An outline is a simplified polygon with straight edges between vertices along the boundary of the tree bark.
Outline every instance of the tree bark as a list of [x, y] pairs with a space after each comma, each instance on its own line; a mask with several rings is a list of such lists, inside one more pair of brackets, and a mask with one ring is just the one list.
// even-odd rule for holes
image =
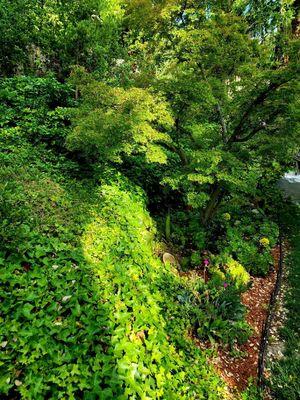
[[216, 183], [213, 188], [210, 198], [210, 199], [202, 215], [202, 222], [204, 226], [206, 226], [208, 222], [212, 217], [221, 201], [224, 194], [224, 190], [220, 184], [221, 183]]

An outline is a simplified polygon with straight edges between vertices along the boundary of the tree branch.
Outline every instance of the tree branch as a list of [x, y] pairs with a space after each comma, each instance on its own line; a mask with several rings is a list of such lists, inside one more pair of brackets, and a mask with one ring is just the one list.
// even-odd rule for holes
[[187, 165], [188, 164], [188, 160], [186, 155], [184, 151], [180, 148], [175, 146], [171, 143], [165, 142], [159, 142], [161, 141], [157, 142], [157, 143], [168, 150], [169, 150], [177, 154], [179, 157], [183, 165]]
[[240, 136], [240, 132], [252, 111], [258, 106], [264, 103], [270, 93], [274, 91], [284, 84], [290, 81], [293, 78], [289, 78], [289, 79], [279, 82], [275, 83], [275, 82], [270, 83], [265, 90], [258, 95], [250, 104], [244, 112], [237, 125], [227, 143], [230, 144], [237, 141], [237, 137]]
[[245, 136], [244, 137], [238, 136], [236, 136], [235, 143], [238, 142], [245, 142], [251, 139], [259, 132], [266, 129], [270, 123], [276, 116], [280, 114], [281, 110], [277, 109], [277, 110], [269, 115], [269, 117], [266, 121], [260, 122], [262, 123], [258, 125]]
[[247, 135], [243, 137], [237, 137], [234, 142], [236, 143], [239, 142], [245, 142], [249, 140], [256, 135], [256, 133], [260, 132], [261, 130], [265, 130], [266, 128], [267, 127], [263, 125], [259, 125], [252, 131]]

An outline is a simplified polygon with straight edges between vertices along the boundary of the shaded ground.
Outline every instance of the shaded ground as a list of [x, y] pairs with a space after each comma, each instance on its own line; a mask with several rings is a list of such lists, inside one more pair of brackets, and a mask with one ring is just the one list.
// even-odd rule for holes
[[237, 351], [241, 352], [245, 356], [241, 357], [233, 357], [229, 352], [222, 349], [218, 349], [218, 357], [214, 361], [222, 376], [230, 387], [242, 390], [246, 388], [248, 384], [249, 378], [255, 379], [257, 376], [259, 350], [262, 333], [268, 310], [268, 304], [275, 285], [276, 277], [276, 272], [274, 271], [264, 278], [252, 278], [252, 287], [242, 295], [242, 302], [248, 309], [246, 319], [253, 330], [253, 334], [244, 345], [237, 346]]
[[[237, 346], [235, 350], [238, 356], [234, 357], [230, 352], [222, 348], [218, 349], [218, 355], [213, 359], [213, 363], [220, 374], [231, 389], [243, 390], [248, 386], [249, 378], [254, 380], [257, 378], [259, 350], [261, 338], [268, 311], [268, 305], [270, 301], [271, 295], [274, 289], [277, 275], [277, 271], [279, 252], [277, 247], [273, 252], [274, 258], [274, 269], [265, 278], [255, 277], [251, 277], [252, 284], [249, 290], [242, 294], [242, 302], [248, 309], [246, 319], [253, 330], [253, 334], [245, 344]], [[201, 348], [203, 344], [197, 341]]]

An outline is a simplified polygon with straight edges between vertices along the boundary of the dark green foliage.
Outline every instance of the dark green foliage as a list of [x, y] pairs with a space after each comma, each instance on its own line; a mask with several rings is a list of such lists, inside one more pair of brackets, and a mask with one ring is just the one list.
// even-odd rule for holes
[[249, 25], [251, 33], [263, 40], [269, 40], [268, 35], [277, 36], [276, 28], [280, 27], [285, 29], [288, 28], [287, 22], [293, 12], [292, 2], [281, 0], [243, 0], [235, 2], [234, 6], [237, 12], [245, 16]]
[[[241, 303], [240, 296], [242, 291], [229, 276], [222, 280], [211, 279], [206, 285], [199, 276], [195, 275], [176, 281], [169, 279], [163, 290], [166, 294], [168, 298], [174, 299], [180, 306], [177, 310], [173, 308], [168, 323], [172, 330], [180, 331], [184, 330], [184, 325], [179, 323], [180, 317], [184, 317], [192, 322], [194, 334], [203, 341], [208, 341], [214, 346], [229, 346], [230, 350], [238, 343], [244, 343], [252, 332], [250, 327], [244, 320], [246, 309]], [[165, 311], [167, 314], [171, 311], [167, 309]]]
[[38, 78], [30, 77], [19, 77], [8, 79], [2, 79], [0, 83], [0, 98], [1, 102], [0, 109], [0, 127], [5, 128], [17, 127], [23, 131], [30, 140], [34, 143], [45, 142], [62, 148], [64, 143], [67, 131], [67, 126], [70, 125], [69, 118], [70, 111], [65, 107], [70, 107], [75, 104], [74, 98], [74, 92], [69, 85], [60, 83], [53, 77]]
[[113, 59], [117, 57], [120, 51], [118, 43], [118, 30], [120, 18], [122, 14], [117, 1], [77, 0], [69, 0], [61, 2], [53, 0], [44, 1], [18, 0], [12, 1], [2, 0], [0, 6], [0, 26], [2, 34], [0, 41], [0, 75], [9, 76], [19, 73], [34, 73], [42, 75], [52, 70], [61, 79], [65, 79], [73, 65], [81, 65], [91, 70], [95, 70], [101, 74], [105, 74]]
[[278, 227], [275, 223], [268, 220], [261, 211], [254, 209], [251, 214], [242, 215], [241, 218], [231, 217], [230, 221], [219, 221], [224, 227], [225, 232], [223, 240], [220, 240], [219, 246], [219, 250], [228, 254], [232, 254], [242, 265], [246, 267], [249, 272], [255, 275], [264, 275], [268, 273], [270, 268], [273, 264], [273, 258], [270, 251], [276, 244], [278, 236]]
[[244, 320], [246, 309], [241, 303], [240, 298], [240, 292], [233, 284], [229, 284], [224, 288], [222, 283], [219, 288], [212, 287], [203, 297], [200, 307], [200, 312], [197, 316], [197, 334], [200, 339], [209, 339], [213, 344], [216, 341], [232, 346], [236, 343], [243, 343], [247, 341], [252, 331], [248, 324]]
[[[153, 87], [163, 93], [174, 116], [174, 126], [170, 133], [173, 146], [168, 149], [177, 160], [165, 173], [161, 183], [170, 189], [181, 193], [187, 205], [200, 212], [203, 225], [210, 225], [221, 204], [235, 195], [243, 199], [256, 195], [264, 176], [277, 164], [282, 167], [296, 151], [299, 145], [295, 107], [297, 100], [297, 84], [294, 78], [297, 74], [297, 61], [293, 54], [293, 45], [289, 46], [287, 40], [286, 54], [290, 61], [279, 68], [263, 45], [249, 36], [246, 18], [236, 15], [231, 2], [205, 2], [198, 7], [192, 2], [176, 2], [177, 7], [166, 2], [152, 7], [154, 23], [149, 25], [147, 19], [140, 36], [135, 35], [135, 22], [129, 42], [136, 50], [140, 70], [134, 84]], [[134, 22], [137, 17], [136, 11], [130, 8]]]

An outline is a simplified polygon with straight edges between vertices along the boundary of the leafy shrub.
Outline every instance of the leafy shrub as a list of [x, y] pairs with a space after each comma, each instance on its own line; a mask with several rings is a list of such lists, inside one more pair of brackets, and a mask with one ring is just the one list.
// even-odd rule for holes
[[87, 158], [121, 162], [124, 156], [139, 153], [145, 154], [146, 160], [159, 163], [166, 164], [166, 155], [160, 143], [172, 142], [167, 132], [172, 126], [173, 120], [164, 100], [156, 93], [155, 97], [148, 89], [130, 88], [126, 90], [122, 88], [115, 88], [101, 82], [93, 81], [87, 76], [82, 83], [83, 78], [80, 74], [80, 88], [82, 95], [82, 105], [73, 112], [73, 130], [67, 135], [67, 145], [70, 150], [80, 150]]
[[1, 102], [0, 109], [0, 127], [9, 128], [19, 126], [34, 143], [42, 142], [40, 141], [51, 143], [62, 147], [66, 136], [70, 113], [67, 107], [74, 105], [74, 101], [72, 98], [73, 92], [71, 88], [68, 84], [62, 84], [52, 77], [39, 78], [27, 76], [0, 80], [0, 98]]
[[[191, 249], [199, 255], [202, 250], [205, 249], [206, 241], [206, 232], [202, 225], [200, 220], [199, 213], [195, 212], [188, 212], [184, 207], [179, 207], [178, 206], [179, 210], [171, 209], [170, 213], [171, 223], [171, 230], [170, 239], [173, 245], [177, 247], [181, 253], [188, 253]], [[190, 257], [190, 263], [192, 267], [199, 266], [199, 257], [195, 256], [194, 258]], [[173, 201], [179, 203], [178, 195]], [[165, 214], [162, 218], [163, 224], [165, 221]], [[173, 199], [169, 197], [167, 201], [171, 202]]]
[[212, 287], [206, 291], [200, 302], [200, 313], [196, 316], [198, 317], [197, 326], [197, 333], [200, 338], [205, 339], [209, 339], [213, 344], [217, 341], [232, 346], [235, 342], [242, 343], [246, 342], [251, 333], [251, 329], [247, 323], [244, 320], [246, 309], [241, 303], [240, 296], [240, 291], [233, 284], [224, 286], [220, 289], [216, 288], [212, 283]]
[[[210, 269], [214, 282], [221, 284], [225, 282], [229, 283], [233, 283], [238, 289], [245, 289], [250, 281], [250, 276], [249, 274], [242, 265], [231, 257], [226, 255], [222, 257], [218, 257], [214, 261], [214, 265]], [[221, 259], [219, 262], [217, 262], [218, 258]]]
[[263, 390], [257, 386], [253, 381], [252, 379], [249, 383], [248, 387], [241, 393], [241, 400], [262, 400], [263, 398]]
[[[254, 213], [250, 216], [245, 216], [239, 219], [233, 219], [229, 220], [224, 223], [224, 229], [225, 231], [223, 239], [219, 240], [218, 247], [220, 251], [231, 255], [236, 259], [251, 273], [255, 275], [264, 275], [268, 272], [271, 265], [273, 265], [273, 258], [270, 250], [276, 243], [278, 236], [278, 226], [274, 223], [268, 220], [259, 213]], [[263, 238], [267, 239], [268, 245], [264, 245], [260, 242]]]
[[[241, 303], [240, 296], [241, 291], [233, 284], [229, 284], [224, 287], [224, 281], [218, 285], [216, 281], [211, 280], [206, 284], [197, 274], [186, 277], [182, 277], [179, 281], [169, 279], [168, 284], [164, 285], [168, 298], [174, 299], [179, 305], [178, 309], [165, 310], [166, 314], [171, 311], [170, 317], [167, 321], [172, 327], [172, 331], [182, 331], [186, 320], [190, 320], [193, 324], [193, 328], [197, 336], [203, 340], [209, 340], [213, 345], [222, 346], [232, 346], [237, 342], [242, 343], [246, 341], [251, 334], [251, 330], [249, 326], [244, 320], [246, 309]], [[182, 324], [179, 323], [181, 317]]]

